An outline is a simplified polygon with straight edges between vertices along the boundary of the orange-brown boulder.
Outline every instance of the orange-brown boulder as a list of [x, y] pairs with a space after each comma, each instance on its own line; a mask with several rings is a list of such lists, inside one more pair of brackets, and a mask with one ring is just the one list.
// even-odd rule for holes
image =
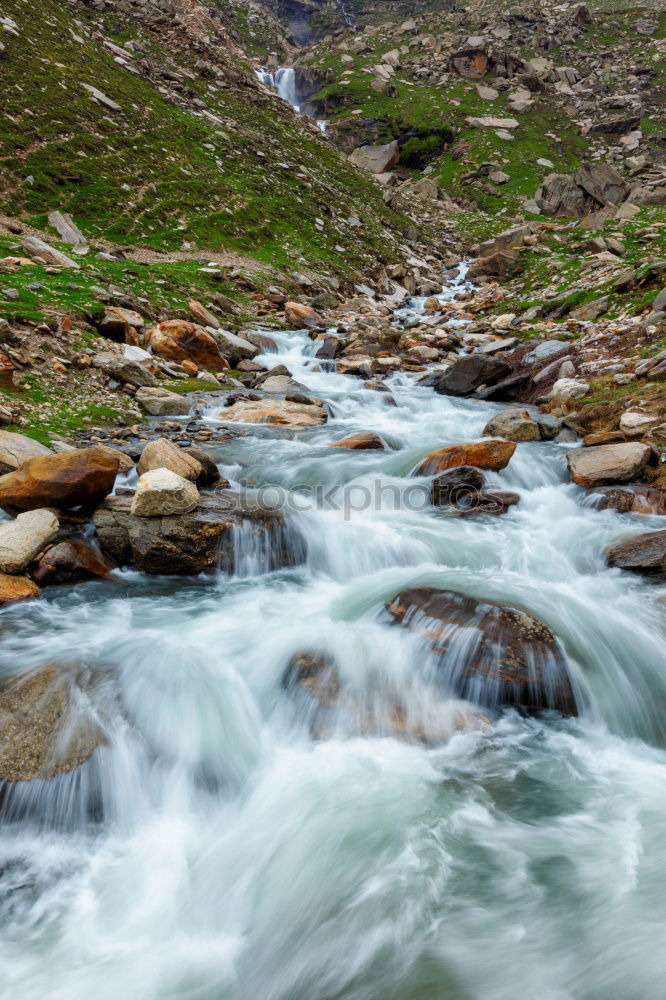
[[229, 364], [221, 354], [216, 339], [202, 327], [192, 322], [177, 319], [162, 322], [149, 329], [146, 334], [146, 340], [155, 355], [179, 363], [185, 361], [193, 363], [199, 368], [210, 371], [216, 371], [229, 368]]
[[311, 307], [295, 302], [287, 302], [285, 305], [285, 320], [295, 328], [307, 328], [312, 329], [324, 326], [324, 322], [321, 316]]
[[386, 445], [380, 436], [372, 432], [360, 432], [341, 440], [330, 444], [328, 447], [352, 450], [381, 450], [386, 449]]
[[90, 448], [33, 458], [17, 470], [0, 477], [0, 508], [23, 511], [52, 507], [63, 509], [81, 506], [95, 506], [111, 492], [119, 467], [119, 459], [106, 451]]
[[30, 578], [23, 576], [15, 576], [3, 573], [0, 573], [0, 606], [12, 602], [35, 598], [39, 597], [40, 591], [39, 587]]
[[492, 439], [487, 441], [445, 447], [428, 454], [416, 468], [414, 475], [436, 475], [448, 469], [463, 466], [471, 466], [478, 468], [499, 471], [507, 466], [516, 449], [516, 442]]
[[109, 576], [109, 569], [98, 553], [83, 539], [71, 538], [58, 543], [49, 548], [41, 558], [33, 574], [34, 578], [42, 585], [73, 583], [84, 579], [105, 578]]

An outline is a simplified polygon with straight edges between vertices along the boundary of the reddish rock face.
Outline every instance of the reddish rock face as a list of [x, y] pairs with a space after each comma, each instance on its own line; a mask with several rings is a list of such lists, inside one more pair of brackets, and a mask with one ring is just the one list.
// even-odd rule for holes
[[217, 371], [229, 368], [229, 364], [220, 353], [216, 339], [202, 327], [194, 323], [181, 320], [169, 320], [152, 327], [146, 334], [146, 340], [155, 354], [163, 358], [178, 362], [189, 361], [204, 370]]
[[431, 646], [443, 684], [458, 696], [488, 707], [515, 706], [529, 713], [550, 708], [569, 715], [577, 714], [576, 702], [564, 656], [552, 631], [543, 623], [521, 609], [487, 600], [480, 600], [460, 593], [424, 587], [405, 590], [388, 604], [388, 610], [395, 622], [419, 633]]
[[450, 446], [432, 452], [423, 459], [414, 472], [415, 475], [436, 475], [448, 469], [463, 466], [472, 466], [476, 468], [499, 471], [507, 466], [516, 449], [516, 443], [500, 440], [489, 440], [476, 443]]
[[98, 553], [83, 539], [67, 539], [51, 547], [41, 558], [33, 576], [42, 586], [47, 585], [71, 583], [86, 579], [109, 577], [109, 569]]
[[0, 573], [0, 606], [11, 602], [29, 599], [34, 599], [39, 597], [40, 591], [39, 587], [31, 580], [27, 577], [23, 576], [17, 576]]
[[34, 458], [25, 463], [20, 469], [0, 477], [0, 508], [24, 511], [53, 507], [60, 509], [82, 506], [86, 507], [96, 505], [111, 492], [119, 467], [119, 460], [108, 452], [92, 448]]
[[307, 328], [312, 329], [324, 326], [324, 322], [321, 316], [313, 309], [309, 306], [294, 302], [287, 302], [285, 306], [285, 320], [296, 328]]

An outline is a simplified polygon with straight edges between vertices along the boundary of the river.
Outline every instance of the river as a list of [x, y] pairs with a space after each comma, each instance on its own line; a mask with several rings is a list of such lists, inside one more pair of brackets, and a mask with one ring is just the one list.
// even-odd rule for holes
[[[521, 494], [520, 503], [501, 518], [454, 519], [401, 502], [412, 468], [433, 447], [478, 439], [496, 404], [440, 396], [403, 373], [388, 380], [396, 407], [357, 379], [319, 370], [313, 342], [302, 331], [276, 334], [277, 351], [262, 358], [268, 367], [281, 363], [331, 410], [329, 422], [291, 437], [266, 426], [249, 427], [249, 435], [216, 446], [215, 457], [228, 479], [301, 490], [291, 525], [308, 542], [305, 564], [263, 575], [254, 550], [241, 553], [235, 575], [161, 580], [122, 570], [112, 581], [48, 590], [43, 600], [3, 610], [0, 669], [7, 676], [53, 660], [106, 665], [114, 674], [121, 698], [107, 718], [108, 744], [71, 776], [31, 783], [6, 802], [0, 847], [0, 968], [5, 994], [19, 1000], [163, 1000], [516, 1000], [662, 1000], [666, 976], [663, 924], [666, 894], [666, 681], [663, 612], [654, 586], [605, 568], [603, 547], [623, 533], [661, 527], [659, 518], [594, 511], [566, 475], [565, 444], [521, 443], [507, 469], [489, 480]], [[551, 626], [566, 652], [579, 699], [580, 717], [494, 715], [488, 730], [464, 732], [438, 747], [334, 731], [318, 741], [283, 678], [288, 662], [299, 651], [315, 648], [331, 654], [353, 690], [401, 690], [417, 714], [422, 697], [410, 634], [387, 623], [382, 605], [405, 587], [425, 584], [520, 605]], [[329, 449], [328, 444], [360, 429], [381, 433], [391, 449], [358, 452]], [[352, 487], [378, 484], [396, 486], [392, 504], [343, 503]]]

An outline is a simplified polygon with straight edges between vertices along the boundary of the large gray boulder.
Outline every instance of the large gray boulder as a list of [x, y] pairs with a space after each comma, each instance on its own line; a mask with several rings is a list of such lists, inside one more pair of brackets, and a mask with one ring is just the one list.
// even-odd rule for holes
[[10, 472], [20, 467], [26, 462], [33, 458], [52, 454], [51, 449], [27, 436], [9, 431], [0, 430], [0, 475]]
[[606, 550], [607, 561], [610, 566], [637, 573], [650, 574], [659, 574], [666, 573], [666, 529], [642, 534], [614, 544]]
[[643, 471], [651, 455], [651, 449], [648, 445], [637, 442], [628, 442], [576, 449], [567, 453], [567, 461], [572, 480], [579, 485], [587, 488], [631, 481]]
[[425, 384], [431, 384], [439, 394], [451, 395], [461, 397], [472, 395], [480, 386], [492, 386], [509, 375], [512, 370], [510, 365], [504, 361], [481, 354], [464, 356], [453, 363], [447, 371], [441, 374], [436, 373], [433, 377], [424, 380]]
[[579, 218], [594, 211], [599, 207], [599, 203], [580, 187], [572, 175], [553, 173], [544, 178], [534, 197], [540, 214], [548, 216], [571, 218]]
[[575, 175], [575, 180], [578, 186], [584, 190], [587, 194], [602, 205], [618, 205], [625, 201], [629, 191], [629, 187], [622, 177], [613, 167], [606, 163], [597, 163], [587, 162], [582, 165]]
[[19, 514], [15, 520], [0, 523], [0, 570], [7, 573], [20, 573], [56, 535], [59, 529], [59, 520], [51, 510], [37, 509]]
[[349, 161], [355, 166], [371, 173], [378, 174], [385, 173], [398, 163], [399, 157], [399, 147], [397, 139], [390, 143], [376, 146], [368, 145], [359, 147], [353, 151], [349, 157]]

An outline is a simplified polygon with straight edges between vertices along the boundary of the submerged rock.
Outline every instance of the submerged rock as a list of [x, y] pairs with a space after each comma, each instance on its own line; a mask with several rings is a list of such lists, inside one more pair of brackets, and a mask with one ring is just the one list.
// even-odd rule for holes
[[111, 454], [109, 449], [103, 450], [90, 448], [64, 452], [31, 459], [15, 471], [0, 477], [0, 508], [26, 511], [49, 507], [64, 509], [80, 506], [94, 506], [112, 490], [119, 467], [119, 459]]
[[460, 697], [488, 707], [514, 706], [528, 713], [551, 708], [569, 716], [577, 714], [576, 701], [569, 676], [565, 657], [552, 631], [543, 623], [522, 609], [488, 600], [481, 600], [456, 592], [423, 587], [403, 591], [388, 604], [388, 610], [395, 622], [421, 634], [430, 645], [436, 660], [441, 682]]
[[606, 551], [607, 559], [609, 566], [637, 573], [648, 574], [661, 574], [666, 573], [666, 530], [661, 530], [638, 535], [610, 546]]
[[300, 564], [305, 559], [305, 546], [302, 538], [286, 525], [280, 511], [261, 507], [250, 498], [230, 490], [218, 490], [215, 495], [203, 494], [196, 509], [191, 512], [167, 516], [139, 517], [131, 512], [133, 497], [111, 497], [94, 512], [93, 519], [101, 549], [121, 565], [129, 565], [149, 574], [180, 575], [196, 574], [219, 568], [229, 572], [233, 569], [244, 545], [251, 547], [261, 561], [265, 571]]
[[91, 696], [101, 688], [101, 678], [87, 672], [54, 664], [5, 682], [0, 689], [0, 780], [18, 782], [52, 778], [75, 769], [88, 760], [105, 739], [98, 712], [89, 708]]

